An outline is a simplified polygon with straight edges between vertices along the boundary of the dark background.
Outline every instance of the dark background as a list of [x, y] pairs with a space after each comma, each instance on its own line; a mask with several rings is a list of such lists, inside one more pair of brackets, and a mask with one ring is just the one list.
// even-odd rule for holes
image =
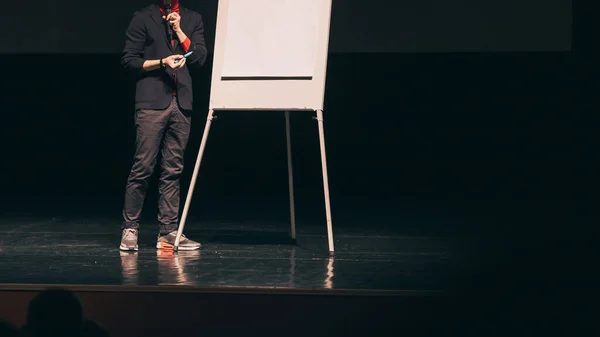
[[[424, 236], [463, 236], [483, 238], [471, 279], [457, 280], [465, 285], [492, 284], [494, 289], [467, 306], [476, 311], [485, 306], [522, 317], [522, 321], [563, 322], [566, 316], [576, 317], [571, 329], [592, 316], [580, 315], [589, 306], [589, 290], [597, 290], [596, 264], [600, 164], [598, 160], [598, 56], [593, 25], [595, 11], [580, 7], [571, 33], [570, 2], [548, 1], [497, 1], [505, 10], [493, 10], [492, 1], [411, 1], [340, 1], [335, 1], [325, 103], [325, 122], [334, 228], [351, 228], [346, 233], [389, 234]], [[113, 12], [110, 2], [47, 2], [45, 7], [29, 0], [26, 10], [0, 19], [2, 29], [2, 93], [0, 214], [37, 214], [40, 222], [68, 217], [79, 220], [84, 232], [88, 217], [104, 216], [113, 224], [117, 243], [123, 194], [133, 151], [133, 88], [118, 65], [124, 26], [142, 1], [121, 2]], [[222, 113], [212, 129], [191, 210], [192, 228], [211, 220], [240, 224], [250, 221], [287, 228], [287, 177], [283, 113]], [[297, 113], [291, 118], [299, 235], [314, 227], [325, 233], [324, 211], [317, 127], [310, 114]], [[196, 108], [181, 192], [185, 196], [202, 134], [209, 98], [211, 59], [195, 77]], [[155, 230], [156, 183], [148, 199], [142, 231]], [[197, 8], [204, 9], [209, 44], [213, 44], [215, 2], [200, 1]], [[437, 18], [453, 18], [454, 26]], [[482, 11], [495, 17], [484, 21]], [[36, 24], [19, 25], [25, 19]], [[557, 285], [567, 291], [557, 294]]]
[[[490, 2], [488, 7], [470, 1], [438, 2], [413, 2], [397, 5], [378, 0], [359, 6], [353, 1], [335, 1], [325, 108], [325, 123], [334, 225], [369, 229], [392, 228], [407, 234], [580, 237], [596, 218], [598, 162], [595, 155], [597, 118], [591, 101], [595, 69], [581, 63], [585, 41], [576, 34], [571, 51], [570, 1], [503, 1], [502, 12]], [[103, 214], [112, 219], [118, 232], [123, 193], [133, 151], [133, 88], [118, 65], [124, 26], [143, 1], [131, 1], [112, 11], [113, 2], [47, 2], [47, 7], [32, 4], [21, 14], [36, 21], [29, 34], [5, 33], [3, 63], [2, 180], [1, 209], [10, 212], [36, 212], [59, 217], [68, 214]], [[193, 204], [191, 216], [204, 217], [287, 221], [287, 176], [283, 113], [222, 113], [212, 129]], [[310, 113], [292, 115], [292, 137], [299, 224], [320, 224], [324, 219], [324, 210], [317, 126]], [[204, 69], [195, 75], [196, 107], [182, 190], [185, 197], [205, 121], [210, 89], [211, 57]], [[205, 10], [208, 42], [213, 43], [215, 1], [198, 1], [197, 8]], [[155, 222], [155, 184], [144, 216]], [[12, 16], [1, 23], [12, 27]], [[491, 14], [490, 20], [483, 20], [481, 13]], [[463, 25], [453, 26], [443, 16]], [[482, 49], [496, 52], [463, 52]]]
[[[569, 51], [571, 44], [571, 0], [402, 0], [333, 0], [330, 50], [335, 53], [446, 52], [485, 51]], [[0, 53], [119, 53], [123, 46], [123, 33], [134, 11], [148, 5], [153, 0], [102, 1], [55, 0], [29, 0], [19, 3], [22, 9], [0, 11], [0, 28], [3, 33], [3, 42], [0, 46]], [[198, 11], [203, 15], [206, 25], [206, 34], [212, 48], [216, 22], [218, 0], [184, 0], [181, 4]]]

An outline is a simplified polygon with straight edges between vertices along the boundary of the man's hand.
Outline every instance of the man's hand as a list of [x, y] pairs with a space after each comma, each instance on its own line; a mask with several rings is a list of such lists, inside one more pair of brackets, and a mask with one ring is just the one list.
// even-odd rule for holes
[[[186, 62], [186, 58], [185, 58], [181, 55], [172, 55], [168, 57], [163, 59], [163, 63], [165, 66], [170, 68], [174, 70], [178, 70], [184, 66]], [[180, 60], [176, 63], [174, 62], [178, 60]]]
[[179, 33], [181, 30], [180, 24], [181, 18], [181, 16], [177, 13], [172, 13], [165, 17], [163, 15], [163, 19], [167, 21], [172, 26], [173, 30], [175, 33]]
[[172, 13], [167, 16], [163, 16], [163, 19], [167, 21], [172, 27], [172, 28], [180, 42], [184, 42], [187, 38], [187, 37], [181, 28], [180, 24], [181, 20], [181, 16], [177, 13]]

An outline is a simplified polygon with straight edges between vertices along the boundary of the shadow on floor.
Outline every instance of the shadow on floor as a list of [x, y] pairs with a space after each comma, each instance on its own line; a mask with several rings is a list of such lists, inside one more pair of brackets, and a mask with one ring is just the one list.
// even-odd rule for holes
[[210, 243], [231, 244], [258, 245], [295, 245], [296, 241], [292, 239], [289, 233], [285, 232], [264, 231], [238, 230], [220, 230], [210, 233], [205, 233], [203, 236], [205, 241]]

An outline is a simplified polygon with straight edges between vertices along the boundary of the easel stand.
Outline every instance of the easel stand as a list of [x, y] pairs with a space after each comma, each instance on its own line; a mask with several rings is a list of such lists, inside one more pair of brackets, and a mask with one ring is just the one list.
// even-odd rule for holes
[[[334, 248], [329, 188], [327, 169], [323, 119], [323, 110], [316, 110], [316, 119], [318, 123], [321, 156], [324, 193], [329, 252], [333, 254]], [[191, 201], [207, 141], [212, 122], [216, 118], [214, 108], [209, 111], [199, 151], [186, 200], [176, 238], [174, 250], [177, 251], [187, 218]], [[295, 207], [294, 202], [293, 176], [291, 146], [290, 123], [290, 112], [285, 110], [286, 141], [287, 146], [288, 180], [289, 186], [289, 190], [291, 225], [291, 235], [292, 239], [296, 239]]]

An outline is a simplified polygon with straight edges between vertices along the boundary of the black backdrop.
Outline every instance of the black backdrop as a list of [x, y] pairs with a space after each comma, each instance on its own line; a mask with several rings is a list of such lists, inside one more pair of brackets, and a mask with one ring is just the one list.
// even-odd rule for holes
[[[361, 52], [449, 52], [472, 51], [568, 51], [571, 44], [571, 0], [406, 0], [402, 1], [384, 0], [334, 0], [331, 33], [331, 51], [336, 53]], [[150, 0], [104, 1], [51, 0], [28, 0], [18, 4], [22, 9], [0, 11], [0, 27], [4, 41], [0, 46], [0, 53], [119, 53], [122, 47], [123, 33], [134, 11], [148, 4]], [[214, 42], [217, 7], [217, 0], [186, 0], [181, 3], [202, 13], [206, 22], [207, 36], [211, 46]]]
[[[568, 2], [548, 1], [537, 11], [525, 10], [529, 5], [516, 6], [530, 15], [508, 27], [498, 20], [496, 26], [510, 32], [517, 27], [565, 27], [551, 38], [533, 39], [531, 34], [502, 35], [489, 49], [547, 49], [543, 52], [447, 53], [393, 53], [404, 48], [380, 21], [366, 20], [374, 26], [359, 24], [361, 17], [393, 16], [381, 1], [359, 6], [337, 1], [332, 45], [339, 51], [330, 57], [326, 98], [326, 132], [334, 216], [337, 225], [375, 226], [386, 221], [403, 230], [420, 232], [555, 233], [594, 214], [597, 161], [590, 155], [597, 144], [595, 133], [597, 118], [588, 112], [590, 71], [580, 72], [577, 53], [566, 51], [570, 43], [570, 18], [555, 8]], [[47, 7], [31, 5], [23, 15], [36, 18], [36, 24], [55, 37], [44, 48], [31, 25], [29, 34], [8, 34], [3, 48], [21, 46], [29, 51], [0, 56], [4, 65], [2, 120], [2, 209], [9, 211], [37, 211], [59, 215], [74, 211], [107, 213], [118, 227], [123, 190], [133, 151], [132, 88], [118, 65], [123, 26], [142, 1], [122, 3], [117, 18], [105, 18], [111, 4], [74, 2], [58, 11], [64, 2], [49, 2]], [[279, 208], [278, 220], [286, 221], [287, 188], [284, 131], [282, 114], [223, 114], [211, 133], [193, 209], [196, 215], [253, 217]], [[293, 138], [299, 219], [303, 221], [323, 220], [323, 209], [317, 129], [310, 115], [293, 115]], [[196, 74], [196, 113], [186, 164], [184, 191], [189, 180], [204, 124], [209, 95], [211, 58], [204, 69]], [[466, 36], [434, 21], [399, 25], [413, 31], [445, 32], [460, 40]], [[447, 48], [426, 34], [421, 42], [418, 35], [411, 50], [462, 49], [459, 42]], [[464, 15], [474, 8], [468, 2], [458, 2], [452, 15]], [[215, 2], [199, 1], [197, 7], [214, 8]], [[469, 39], [469, 46], [477, 49], [479, 39]], [[355, 32], [372, 32], [376, 39]], [[215, 24], [209, 13], [207, 29]], [[150, 208], [156, 195], [149, 195]], [[152, 208], [145, 214], [154, 219]], [[12, 18], [1, 23], [12, 26]], [[90, 45], [81, 41], [101, 41]]]

